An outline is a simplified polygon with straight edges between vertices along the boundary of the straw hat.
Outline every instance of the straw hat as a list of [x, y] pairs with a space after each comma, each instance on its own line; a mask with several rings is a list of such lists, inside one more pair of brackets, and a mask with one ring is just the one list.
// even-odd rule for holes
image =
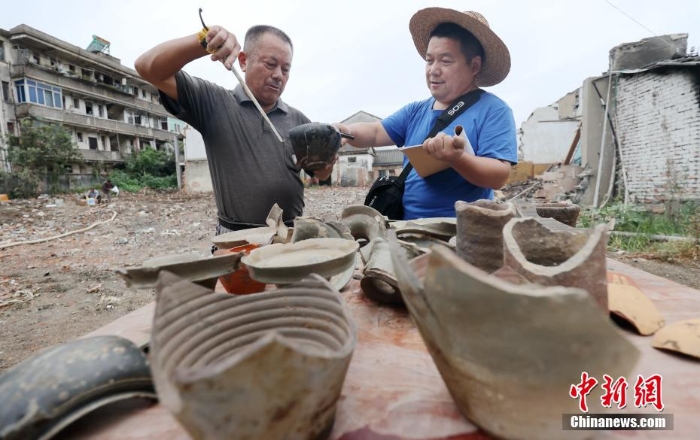
[[410, 20], [409, 27], [415, 45], [420, 55], [425, 58], [430, 37], [430, 33], [440, 24], [448, 22], [457, 24], [473, 34], [483, 47], [486, 59], [482, 61], [482, 69], [476, 77], [476, 85], [482, 87], [490, 86], [500, 83], [509, 73], [511, 64], [509, 51], [504, 42], [491, 30], [487, 21], [480, 13], [471, 11], [460, 12], [455, 10], [436, 7], [419, 10]]

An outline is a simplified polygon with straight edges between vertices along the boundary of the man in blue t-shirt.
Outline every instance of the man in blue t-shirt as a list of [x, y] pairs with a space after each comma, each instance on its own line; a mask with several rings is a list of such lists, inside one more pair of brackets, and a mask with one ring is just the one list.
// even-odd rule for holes
[[[397, 145], [398, 147], [420, 145], [433, 157], [449, 164], [447, 169], [422, 178], [413, 169], [406, 179], [403, 199], [405, 219], [455, 216], [455, 202], [459, 200], [470, 202], [480, 199], [493, 199], [493, 189], [501, 188], [509, 176], [511, 165], [517, 163], [517, 141], [515, 124], [512, 111], [506, 103], [491, 93], [484, 92], [472, 106], [452, 121], [449, 126], [432, 138], [426, 139], [438, 117], [461, 96], [480, 87], [496, 85], [506, 77], [510, 69], [510, 56], [507, 47], [491, 29], [483, 16], [475, 12], [462, 12], [441, 8], [427, 8], [416, 13], [412, 18], [409, 26], [416, 48], [426, 62], [426, 81], [432, 97], [428, 99], [409, 104], [382, 121], [372, 123], [336, 124], [339, 130], [353, 135], [352, 146], [363, 147]], [[463, 127], [467, 137], [453, 135], [457, 126]]]

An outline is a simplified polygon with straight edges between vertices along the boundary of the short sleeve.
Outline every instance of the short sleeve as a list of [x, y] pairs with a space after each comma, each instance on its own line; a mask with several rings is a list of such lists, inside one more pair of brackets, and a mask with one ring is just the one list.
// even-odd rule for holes
[[517, 139], [515, 123], [512, 111], [507, 105], [503, 104], [504, 105], [491, 109], [488, 113], [480, 129], [477, 156], [509, 161], [513, 164], [517, 164]]
[[217, 101], [217, 96], [221, 94], [225, 90], [221, 87], [208, 81], [199, 78], [193, 77], [183, 71], [180, 71], [175, 75], [178, 95], [178, 100], [174, 100], [161, 91], [159, 91], [161, 102], [165, 109], [175, 117], [189, 124], [200, 132], [204, 129], [209, 119], [207, 115], [214, 110], [214, 105]]
[[415, 109], [416, 103], [412, 103], [403, 107], [393, 114], [381, 121], [381, 123], [389, 136], [397, 147], [401, 147], [405, 145], [410, 118]]

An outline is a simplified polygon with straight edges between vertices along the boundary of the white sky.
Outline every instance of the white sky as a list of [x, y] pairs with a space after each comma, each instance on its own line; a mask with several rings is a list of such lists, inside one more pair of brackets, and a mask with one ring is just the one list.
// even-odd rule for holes
[[[312, 121], [338, 122], [361, 109], [384, 118], [409, 102], [427, 98], [429, 94], [424, 81], [424, 63], [415, 50], [408, 29], [409, 18], [422, 7], [440, 6], [481, 12], [511, 50], [512, 70], [503, 83], [487, 89], [501, 97], [513, 108], [518, 126], [538, 107], [547, 105], [580, 86], [586, 77], [599, 75], [607, 69], [608, 50], [619, 44], [654, 36], [603, 0], [559, 0], [385, 1], [350, 0], [342, 3], [333, 1], [267, 0], [245, 1], [203, 0], [196, 2], [181, 0], [156, 1], [117, 0], [69, 1], [25, 0], [5, 3], [0, 10], [0, 28], [8, 30], [23, 23], [85, 49], [95, 34], [111, 42], [111, 53], [131, 69], [138, 55], [162, 41], [194, 33], [200, 29], [198, 8], [202, 6], [206, 25], [219, 24], [234, 32], [241, 40], [249, 27], [256, 24], [273, 24], [288, 33], [295, 44], [293, 67], [283, 99], [306, 114]], [[689, 33], [689, 46], [700, 46], [700, 0], [608, 0], [658, 35], [670, 33]], [[189, 64], [184, 70], [232, 89], [237, 83], [234, 76], [219, 64], [205, 58]]]

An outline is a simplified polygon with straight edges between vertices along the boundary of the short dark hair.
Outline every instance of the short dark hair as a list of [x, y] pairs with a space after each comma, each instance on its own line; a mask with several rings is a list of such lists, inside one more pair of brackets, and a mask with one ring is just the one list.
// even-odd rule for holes
[[435, 37], [448, 38], [452, 38], [460, 43], [460, 50], [465, 56], [468, 63], [476, 56], [480, 56], [483, 64], [485, 61], [484, 49], [478, 39], [470, 32], [457, 24], [448, 22], [437, 25], [430, 34], [430, 38]]
[[257, 25], [250, 28], [246, 33], [244, 41], [244, 51], [247, 53], [254, 51], [255, 46], [260, 38], [265, 34], [269, 33], [276, 36], [285, 42], [288, 43], [293, 53], [293, 45], [289, 36], [281, 30], [275, 27], [267, 25]]

